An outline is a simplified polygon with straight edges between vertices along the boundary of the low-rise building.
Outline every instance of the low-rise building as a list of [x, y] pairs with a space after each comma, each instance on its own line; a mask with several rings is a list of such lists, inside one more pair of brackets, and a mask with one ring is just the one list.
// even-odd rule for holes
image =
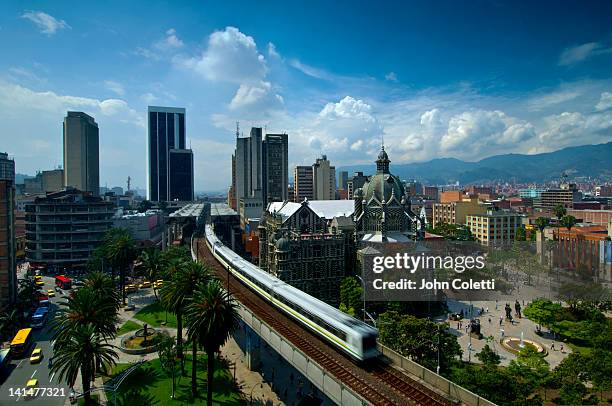
[[125, 213], [121, 211], [113, 218], [113, 227], [118, 228], [124, 228], [130, 231], [132, 236], [138, 245], [142, 247], [159, 245], [161, 243], [163, 230], [163, 217], [160, 210], [148, 210], [143, 213], [132, 211]]
[[115, 210], [113, 204], [98, 197], [93, 196], [91, 192], [85, 192], [72, 188], [67, 188], [61, 191], [46, 193], [45, 197], [37, 197], [32, 204], [26, 204], [26, 260], [33, 264], [59, 269], [71, 267], [81, 267], [85, 265], [91, 254], [101, 243], [106, 232], [112, 227]]
[[[443, 203], [437, 203], [433, 205], [433, 228], [442, 223], [453, 224], [466, 224], [466, 216], [482, 214], [486, 214], [488, 206], [479, 202], [478, 198], [465, 198], [462, 200]], [[446, 194], [451, 192], [442, 192]]]
[[486, 245], [507, 243], [515, 240], [516, 231], [522, 224], [522, 216], [517, 213], [507, 211], [495, 210], [488, 210], [485, 214], [469, 215], [466, 216], [466, 225], [470, 230], [473, 236], [480, 242]]

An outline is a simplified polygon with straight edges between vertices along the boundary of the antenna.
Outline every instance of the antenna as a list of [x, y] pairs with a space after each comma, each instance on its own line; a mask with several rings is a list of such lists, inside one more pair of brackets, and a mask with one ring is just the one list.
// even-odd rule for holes
[[130, 191], [131, 189], [131, 178], [129, 175], [127, 178], [127, 190]]
[[236, 121], [236, 138], [240, 138], [239, 137], [240, 132], [239, 121]]

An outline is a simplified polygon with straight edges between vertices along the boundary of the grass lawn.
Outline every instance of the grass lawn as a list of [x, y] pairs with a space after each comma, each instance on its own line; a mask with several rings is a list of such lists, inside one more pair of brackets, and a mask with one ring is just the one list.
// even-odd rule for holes
[[[143, 308], [138, 312], [136, 313], [134, 317], [139, 320], [146, 323], [151, 326], [156, 327], [160, 327], [162, 322], [166, 321], [166, 313], [159, 302], [157, 301]], [[167, 323], [165, 327], [176, 328], [177, 324], [176, 317], [173, 313], [167, 312]]]
[[128, 320], [118, 329], [116, 335], [120, 336], [129, 332], [138, 330], [138, 329], [142, 328], [142, 326], [133, 321], [129, 320]]
[[[159, 359], [152, 360], [145, 363], [127, 377], [118, 390], [117, 405], [128, 405], [132, 406], [147, 405], [183, 405], [187, 404], [206, 405], [206, 356], [202, 355], [198, 360], [198, 378], [197, 382], [198, 392], [196, 399], [191, 399], [191, 353], [186, 356], [185, 369], [185, 376], [180, 376], [180, 366], [177, 371], [175, 394], [175, 399], [170, 399], [172, 384], [172, 378], [162, 370]], [[219, 369], [215, 371], [213, 403], [217, 405], [237, 406], [245, 403], [238, 391], [233, 385], [230, 371], [226, 369]], [[113, 370], [113, 376], [128, 368], [130, 364], [117, 364]], [[107, 392], [107, 398], [110, 405], [114, 404], [113, 392]]]

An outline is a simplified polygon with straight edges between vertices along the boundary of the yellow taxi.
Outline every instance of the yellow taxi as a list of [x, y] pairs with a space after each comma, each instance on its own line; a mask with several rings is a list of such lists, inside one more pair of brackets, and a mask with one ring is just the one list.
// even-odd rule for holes
[[24, 398], [32, 398], [36, 396], [37, 392], [35, 389], [38, 387], [38, 379], [31, 379], [27, 381], [26, 385]]
[[44, 281], [42, 280], [42, 276], [36, 276], [34, 280], [36, 286], [44, 286]]
[[140, 289], [149, 288], [151, 287], [151, 282], [147, 281], [143, 281], [139, 286]]
[[133, 293], [137, 291], [138, 287], [134, 284], [129, 284], [125, 286], [125, 292], [128, 293]]
[[48, 293], [48, 297], [55, 297], [55, 293], [54, 289], [48, 289], [47, 292]]
[[43, 357], [42, 349], [40, 348], [35, 348], [32, 352], [30, 358], [30, 363], [33, 364], [37, 363], [41, 361]]

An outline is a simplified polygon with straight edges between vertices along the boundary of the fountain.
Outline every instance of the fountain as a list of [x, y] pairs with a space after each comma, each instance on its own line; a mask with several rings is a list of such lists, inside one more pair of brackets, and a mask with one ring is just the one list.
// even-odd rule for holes
[[129, 354], [144, 354], [156, 351], [157, 347], [155, 338], [164, 333], [150, 327], [145, 323], [142, 328], [133, 333], [126, 334], [120, 341], [120, 350]]
[[507, 350], [512, 353], [517, 354], [524, 348], [529, 347], [536, 351], [537, 353], [545, 355], [548, 354], [543, 344], [540, 343], [533, 340], [527, 339], [524, 338], [524, 334], [522, 331], [520, 337], [510, 337], [502, 338], [501, 341], [502, 346]]
[[524, 348], [525, 347], [524, 338], [524, 333], [525, 332], [521, 331], [521, 336], [519, 346], [520, 348]]

